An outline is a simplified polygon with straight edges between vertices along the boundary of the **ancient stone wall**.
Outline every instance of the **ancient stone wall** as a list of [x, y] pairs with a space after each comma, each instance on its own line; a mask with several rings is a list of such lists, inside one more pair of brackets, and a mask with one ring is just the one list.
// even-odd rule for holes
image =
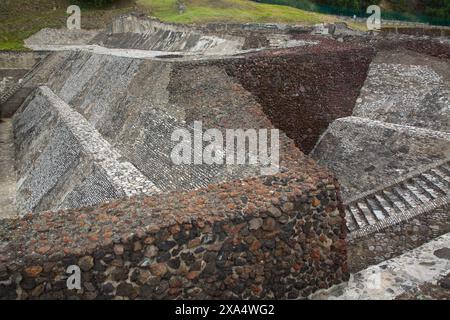
[[[192, 121], [204, 121], [204, 129], [216, 128], [220, 125], [214, 122], [215, 115], [210, 113], [210, 105], [201, 105], [194, 117], [188, 116], [191, 96], [183, 94], [181, 100], [169, 99], [169, 94], [182, 93], [181, 87], [193, 85], [191, 78], [180, 78], [172, 73], [173, 62], [157, 61], [81, 53], [66, 53], [55, 56], [44, 66], [42, 75], [37, 72], [30, 79], [27, 85], [45, 81], [54, 92], [81, 114], [98, 130], [101, 135], [161, 190], [192, 189], [223, 181], [261, 174], [258, 165], [237, 166], [213, 165], [200, 164], [196, 165], [175, 165], [171, 158], [171, 152], [178, 141], [172, 141], [171, 136], [176, 129], [185, 129], [192, 133]], [[234, 114], [225, 108], [232, 105], [240, 110], [241, 117], [247, 113], [244, 109], [250, 98], [239, 98], [246, 91], [234, 92], [234, 98], [229, 94], [232, 87], [227, 75], [222, 72], [226, 78], [217, 83], [217, 91], [229, 99], [223, 105], [215, 104], [214, 110], [220, 110], [224, 117]], [[258, 119], [264, 119], [258, 127], [270, 128], [271, 124], [264, 116], [264, 112], [259, 112]], [[238, 123], [228, 122], [226, 128], [244, 128]], [[210, 69], [205, 71], [210, 84], [215, 71]], [[177, 87], [172, 93], [168, 88], [173, 81]], [[211, 88], [207, 88], [208, 97], [216, 91]], [[261, 109], [258, 104], [252, 103], [253, 108]], [[203, 80], [198, 78], [195, 82], [199, 85]]]
[[159, 190], [149, 181], [131, 164], [123, 159], [80, 114], [75, 111], [46, 87], [41, 87], [25, 101], [21, 108], [15, 115], [13, 119], [15, 138], [18, 180], [17, 187], [17, 206], [19, 213], [23, 215], [31, 211], [35, 212], [52, 209], [80, 207], [99, 203], [113, 198], [140, 193], [151, 193]]
[[[294, 298], [303, 297], [320, 288], [325, 288], [348, 279], [346, 248], [345, 219], [338, 209], [337, 187], [329, 174], [317, 168], [311, 160], [304, 158], [296, 170], [262, 178], [253, 178], [215, 185], [210, 185], [207, 189], [117, 200], [87, 209], [43, 213], [14, 220], [0, 220], [0, 297], [11, 299], [56, 299], [71, 298], [90, 299], [131, 298], [145, 299], [206, 298]], [[80, 290], [68, 290], [66, 286], [66, 271], [69, 265], [79, 265], [82, 273]], [[311, 173], [304, 175], [305, 169]]]
[[429, 55], [435, 57], [446, 59], [450, 59], [450, 46], [447, 42], [434, 39], [407, 37], [399, 37], [387, 36], [376, 39], [374, 44], [378, 50], [394, 50], [405, 49], [419, 53]]
[[450, 137], [448, 133], [413, 127], [388, 123], [357, 117], [348, 117], [334, 121], [319, 141], [311, 156], [321, 164], [326, 165], [337, 174], [343, 186], [343, 198], [353, 197], [360, 193], [375, 188], [387, 179], [397, 178], [420, 166], [427, 165], [439, 160], [443, 160], [450, 156]]
[[[318, 45], [307, 45], [296, 48], [246, 55], [245, 59], [235, 61], [226, 66], [227, 72], [238, 79], [242, 86], [255, 96], [274, 126], [284, 131], [289, 137], [293, 139], [301, 150], [307, 153], [313, 148], [319, 137], [332, 121], [338, 118], [351, 115], [355, 103], [365, 79], [373, 54], [372, 49], [342, 44], [334, 41], [321, 38]], [[313, 37], [297, 37], [300, 39], [313, 41], [318, 39]]]
[[218, 35], [208, 34], [190, 27], [163, 23], [152, 19], [131, 14], [117, 17], [113, 21], [109, 28], [108, 32], [100, 34], [90, 41], [91, 43], [101, 45], [106, 47], [140, 49], [146, 50], [167, 51], [200, 51], [212, 53], [232, 53], [242, 48], [245, 38], [228, 35]]
[[450, 37], [450, 28], [446, 27], [398, 27], [394, 26], [392, 27], [384, 27], [381, 29], [381, 33], [386, 34], [399, 34], [415, 36], [444, 37]]
[[23, 101], [29, 94], [32, 90], [25, 88], [21, 88], [25, 80], [31, 71], [40, 61], [46, 57], [48, 53], [43, 51], [27, 52], [4, 51], [0, 53], [0, 117], [5, 118], [10, 118], [14, 113]]
[[385, 122], [400, 124], [446, 132], [450, 132], [450, 114], [447, 110], [450, 106], [450, 88], [443, 78], [430, 67], [418, 65], [409, 65], [389, 63], [372, 63], [369, 73], [356, 104], [353, 114], [354, 116], [368, 118]]
[[449, 217], [450, 211], [448, 204], [425, 214], [418, 215], [412, 219], [390, 226], [378, 232], [372, 233], [366, 236], [355, 239], [349, 241], [348, 245], [349, 263], [349, 268], [352, 273], [363, 269], [371, 265], [374, 265], [413, 249], [437, 237], [450, 231], [450, 222]]
[[6, 51], [0, 51], [0, 69], [31, 69], [35, 63], [37, 63], [41, 59], [47, 55], [47, 52], [28, 52]]

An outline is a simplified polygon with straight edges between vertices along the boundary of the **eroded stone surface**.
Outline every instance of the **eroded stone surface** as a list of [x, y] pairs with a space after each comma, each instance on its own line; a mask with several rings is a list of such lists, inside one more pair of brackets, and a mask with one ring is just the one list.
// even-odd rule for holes
[[16, 172], [14, 166], [14, 149], [13, 132], [12, 121], [9, 119], [0, 119], [0, 166], [1, 170], [0, 177], [0, 218], [14, 218], [17, 214], [15, 205], [16, 191]]
[[444, 250], [450, 246], [450, 234], [445, 234], [417, 248], [407, 252], [399, 256], [351, 275], [348, 283], [332, 288], [326, 292], [317, 292], [310, 297], [313, 299], [357, 299], [361, 300], [368, 299], [394, 299], [399, 295], [426, 282], [433, 283], [446, 275], [450, 269], [450, 260], [438, 257], [434, 254], [438, 250]]

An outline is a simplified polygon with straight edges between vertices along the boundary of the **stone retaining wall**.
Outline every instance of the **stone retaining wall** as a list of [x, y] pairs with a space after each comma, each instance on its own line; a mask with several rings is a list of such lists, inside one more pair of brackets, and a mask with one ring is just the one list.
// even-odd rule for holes
[[442, 28], [436, 27], [398, 27], [394, 26], [392, 27], [384, 27], [381, 29], [381, 33], [390, 34], [390, 33], [417, 36], [442, 37], [450, 37], [450, 28], [446, 27], [440, 27]]
[[200, 51], [212, 53], [233, 53], [242, 48], [245, 38], [222, 34], [220, 36], [215, 34], [202, 32], [201, 30], [186, 26], [163, 23], [156, 20], [134, 14], [126, 14], [115, 18], [112, 23], [107, 32], [101, 33], [90, 41], [91, 43], [113, 48], [125, 48], [162, 51]]
[[303, 152], [308, 153], [314, 146], [319, 137], [332, 121], [338, 118], [351, 115], [360, 90], [365, 80], [369, 65], [373, 57], [374, 52], [371, 48], [342, 44], [336, 41], [310, 36], [298, 36], [296, 40], [306, 40], [319, 41], [318, 45], [308, 45], [290, 49], [278, 50], [249, 54], [243, 59], [236, 60], [226, 66], [227, 72], [232, 76], [236, 77], [245, 89], [249, 91], [255, 96], [274, 126], [282, 130], [292, 139]]
[[399, 255], [405, 252], [413, 249], [437, 237], [450, 231], [450, 208], [448, 204], [431, 211], [417, 216], [412, 219], [388, 227], [378, 232], [372, 233], [366, 236], [351, 240], [348, 244], [349, 266], [350, 271], [353, 273]]
[[75, 111], [46, 87], [40, 87], [28, 98], [15, 115], [13, 119], [15, 138], [18, 180], [17, 187], [17, 206], [20, 214], [60, 208], [71, 208], [95, 204], [113, 198], [141, 193], [149, 193], [159, 191], [152, 182], [147, 180], [131, 163], [123, 160], [121, 156], [89, 123], [83, 116]]
[[[329, 174], [317, 167], [315, 174], [306, 175], [301, 173], [305, 168], [314, 172], [315, 164], [299, 153], [297, 159], [303, 159], [295, 171], [289, 171], [272, 176], [239, 180], [189, 192], [171, 193], [118, 200], [87, 209], [43, 213], [14, 220], [0, 220], [0, 297], [6, 299], [61, 299], [65, 298], [88, 299], [140, 299], [291, 298], [303, 297], [320, 288], [325, 288], [348, 279], [346, 248], [345, 218], [338, 208], [338, 188]], [[82, 273], [80, 290], [68, 290], [66, 286], [66, 268], [71, 265], [79, 265]]]
[[0, 69], [31, 69], [35, 63], [39, 61], [48, 54], [46, 52], [38, 51], [34, 52], [6, 51], [0, 51]]
[[436, 161], [447, 159], [450, 155], [450, 135], [443, 132], [403, 125], [393, 124], [354, 116], [339, 119], [333, 122], [318, 142], [312, 153], [312, 157], [322, 165], [326, 165], [336, 173], [343, 187], [342, 191], [345, 199], [375, 188], [387, 179], [393, 179], [401, 177], [419, 166], [431, 164]]

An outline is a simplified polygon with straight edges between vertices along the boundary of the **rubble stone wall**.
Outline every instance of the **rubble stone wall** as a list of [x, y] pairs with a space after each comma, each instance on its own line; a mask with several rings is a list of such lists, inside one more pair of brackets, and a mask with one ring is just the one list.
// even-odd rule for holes
[[23, 215], [31, 211], [36, 212], [44, 210], [79, 207], [96, 204], [112, 198], [128, 195], [157, 191], [153, 183], [149, 181], [131, 164], [123, 160], [118, 152], [113, 149], [88, 122], [87, 120], [60, 99], [48, 87], [40, 87], [26, 100], [13, 119], [16, 152], [18, 181], [17, 186], [17, 205], [19, 213]]
[[329, 127], [326, 132], [321, 138], [312, 152], [312, 157], [317, 160], [319, 164], [326, 165], [337, 174], [343, 187], [343, 195], [345, 199], [377, 187], [387, 179], [399, 178], [418, 167], [430, 164], [436, 161], [443, 160], [450, 156], [450, 135], [443, 132], [409, 126], [394, 124], [353, 116], [336, 120]]
[[392, 258], [417, 247], [437, 237], [450, 231], [450, 218], [449, 220], [450, 209], [448, 205], [445, 205], [425, 214], [421, 214], [410, 220], [393, 225], [379, 232], [373, 233], [369, 235], [349, 241], [348, 245], [349, 263], [349, 268], [352, 273]]
[[[260, 178], [253, 178], [215, 185], [194, 191], [128, 198], [77, 211], [45, 212], [39, 215], [28, 215], [21, 219], [0, 221], [0, 297], [6, 299], [61, 299], [65, 298], [84, 299], [165, 299], [186, 298], [190, 299], [241, 298], [293, 298], [303, 297], [320, 288], [325, 288], [348, 279], [344, 216], [338, 209], [338, 190], [333, 178], [326, 171], [317, 169], [316, 174], [306, 176], [298, 170]], [[67, 267], [75, 264], [81, 268], [81, 290], [67, 290]], [[313, 169], [315, 164], [306, 158], [299, 168]]]
[[[351, 115], [360, 90], [364, 82], [374, 51], [369, 48], [340, 44], [336, 41], [328, 40], [321, 38], [320, 44], [291, 49], [246, 55], [245, 59], [235, 61], [227, 66], [227, 72], [231, 75], [236, 77], [245, 89], [249, 91], [255, 96], [274, 126], [284, 131], [289, 137], [293, 139], [301, 150], [306, 153], [312, 150], [319, 137], [332, 121], [338, 118]], [[306, 40], [315, 40], [310, 37], [300, 37]]]

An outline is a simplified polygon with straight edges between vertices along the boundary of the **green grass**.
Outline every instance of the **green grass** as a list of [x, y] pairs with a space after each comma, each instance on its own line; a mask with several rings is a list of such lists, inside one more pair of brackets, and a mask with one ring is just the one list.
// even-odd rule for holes
[[12, 17], [1, 21], [0, 30], [0, 50], [27, 50], [23, 45], [23, 40], [45, 27], [60, 27], [62, 23], [61, 19], [65, 16], [64, 12], [51, 10], [35, 14], [31, 20], [25, 15], [10, 16]]
[[[150, 15], [167, 22], [189, 24], [197, 24], [211, 22], [274, 22], [308, 24], [313, 24], [323, 22], [334, 22], [339, 20], [335, 17], [302, 10], [287, 6], [262, 4], [246, 0], [182, 0], [186, 6], [186, 10], [183, 14], [179, 14], [176, 0], [137, 0], [136, 2], [139, 8]], [[65, 11], [69, 0], [56, 0], [57, 10], [52, 10], [53, 2], [46, 0], [9, 0], [6, 6], [0, 9], [0, 50], [27, 50], [23, 45], [23, 40], [44, 28], [61, 28], [65, 27], [67, 16]], [[132, 11], [132, 0], [121, 0], [126, 4], [120, 8], [112, 10], [83, 8], [81, 17], [82, 28], [89, 29], [104, 27], [116, 14]], [[350, 26], [359, 29], [364, 29], [362, 25], [354, 24]]]
[[[58, 0], [59, 7], [55, 10], [48, 7], [49, 0], [38, 0], [47, 4], [47, 7], [43, 6], [43, 8], [38, 6], [39, 3], [33, 3], [28, 0], [14, 0], [14, 2], [10, 2], [7, 8], [0, 10], [0, 50], [29, 50], [22, 45], [24, 40], [43, 28], [65, 28], [67, 16], [66, 12], [67, 0]], [[124, 7], [114, 10], [90, 8], [83, 8], [81, 15], [81, 24], [82, 28], [87, 29], [103, 28], [110, 22], [113, 16], [122, 13], [132, 11], [133, 7]]]
[[186, 6], [186, 12], [179, 14], [176, 0], [137, 0], [137, 4], [151, 15], [163, 21], [177, 23], [194, 24], [212, 22], [279, 22], [290, 23], [313, 24], [323, 22], [332, 22], [338, 20], [330, 16], [302, 10], [286, 6], [263, 4], [257, 3], [247, 0], [184, 0], [183, 2]]

